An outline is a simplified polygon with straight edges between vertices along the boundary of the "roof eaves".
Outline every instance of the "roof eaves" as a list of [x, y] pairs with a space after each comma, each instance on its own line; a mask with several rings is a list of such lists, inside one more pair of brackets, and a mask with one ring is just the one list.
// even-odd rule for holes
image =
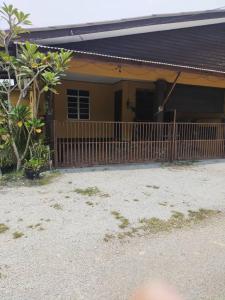
[[[135, 58], [126, 57], [111, 55], [93, 52], [77, 50], [71, 50], [64, 48], [46, 46], [42, 45], [38, 45], [39, 49], [40, 48], [59, 51], [63, 50], [68, 51], [68, 50], [75, 54], [79, 54], [83, 55], [88, 56], [113, 59], [114, 60], [119, 60], [124, 62], [128, 62], [139, 63], [158, 66], [172, 68], [187, 70], [192, 71], [209, 73], [213, 74], [224, 75], [225, 71], [206, 68], [202, 68], [193, 66], [189, 66], [185, 65], [175, 64], [164, 62], [154, 61]], [[17, 45], [18, 44], [24, 44], [26, 43], [20, 42], [13, 42]]]

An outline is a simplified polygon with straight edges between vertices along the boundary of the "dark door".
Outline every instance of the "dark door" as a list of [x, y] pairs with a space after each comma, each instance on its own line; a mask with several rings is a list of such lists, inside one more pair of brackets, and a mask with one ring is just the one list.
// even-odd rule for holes
[[[121, 122], [122, 120], [122, 90], [119, 90], [115, 92], [114, 97], [114, 121], [117, 122]], [[114, 128], [114, 136], [116, 139], [120, 139], [121, 137], [121, 124], [117, 123], [115, 123]]]
[[151, 90], [143, 89], [137, 89], [136, 92], [136, 121], [139, 122], [152, 122], [153, 120], [153, 114], [154, 116], [153, 108], [154, 94]]

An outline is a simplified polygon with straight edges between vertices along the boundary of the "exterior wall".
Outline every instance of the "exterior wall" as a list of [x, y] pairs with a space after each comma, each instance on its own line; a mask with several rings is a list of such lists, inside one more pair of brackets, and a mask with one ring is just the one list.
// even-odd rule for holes
[[[121, 80], [146, 81], [150, 82], [154, 82], [160, 79], [163, 79], [170, 83], [174, 81], [179, 71], [165, 69], [158, 67], [154, 67], [150, 65], [132, 64], [119, 63], [101, 61], [101, 60], [83, 58], [76, 56], [71, 60], [69, 71], [85, 75], [106, 76], [114, 78], [118, 78]], [[179, 78], [178, 83], [202, 86], [225, 88], [225, 77], [221, 75], [216, 76], [214, 75], [209, 75], [201, 73], [195, 73], [183, 71]]]
[[[67, 99], [66, 90], [74, 88], [88, 90], [90, 94], [90, 121], [114, 121], [114, 93], [119, 90], [123, 90], [122, 103], [122, 122], [134, 122], [135, 114], [132, 108], [135, 108], [136, 103], [136, 89], [148, 89], [154, 91], [155, 87], [154, 82], [161, 79], [165, 80], [171, 84], [177, 76], [177, 72], [169, 70], [140, 65], [119, 64], [81, 58], [77, 57], [71, 61], [69, 72], [83, 75], [96, 76], [115, 78], [119, 81], [114, 84], [108, 84], [63, 80], [61, 85], [58, 88], [58, 93], [55, 97], [54, 102], [54, 119], [60, 121], [67, 123], [70, 127], [78, 121], [74, 120], [68, 120], [67, 115]], [[195, 74], [186, 72], [182, 72], [181, 76], [179, 77], [178, 84], [194, 85], [209, 87], [225, 88], [225, 78], [222, 77], [202, 74]], [[208, 114], [210, 113], [193, 113], [177, 112], [177, 121], [204, 122], [221, 122], [224, 117], [224, 113]], [[96, 135], [103, 137], [111, 137], [113, 134], [113, 127], [111, 127], [107, 134], [103, 132], [98, 132], [98, 130], [94, 133], [87, 128], [82, 133], [83, 136], [90, 137], [96, 137]], [[67, 137], [66, 129], [61, 127], [59, 136], [63, 137]], [[71, 137], [79, 137], [81, 133], [73, 133]], [[124, 138], [127, 135], [123, 133]]]
[[55, 95], [54, 100], [54, 119], [56, 120], [73, 122], [77, 120], [68, 120], [67, 115], [67, 89], [81, 89], [89, 91], [90, 95], [90, 121], [114, 121], [114, 113], [113, 90], [112, 85], [106, 84], [101, 84], [85, 82], [71, 81], [63, 80], [61, 85], [57, 89], [58, 94]]

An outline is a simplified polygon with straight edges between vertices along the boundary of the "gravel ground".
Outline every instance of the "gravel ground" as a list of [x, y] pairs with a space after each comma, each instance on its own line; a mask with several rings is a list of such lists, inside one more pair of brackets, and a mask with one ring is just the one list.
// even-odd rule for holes
[[[163, 165], [155, 164], [105, 167], [85, 169], [63, 170], [61, 176], [54, 179], [54, 183], [45, 186], [27, 187], [23, 186], [14, 188], [4, 187], [0, 188], [0, 223], [7, 225], [9, 229], [0, 235], [0, 299], [12, 300], [45, 299], [125, 300], [135, 286], [148, 279], [160, 277], [172, 283], [189, 299], [225, 299], [225, 195], [224, 182], [225, 160], [194, 163], [193, 165]], [[200, 224], [166, 233], [158, 233], [153, 235], [104, 241], [105, 234], [116, 235], [125, 230], [118, 227], [125, 218], [134, 227], [138, 225], [140, 219], [154, 217], [165, 220], [169, 219], [174, 211], [181, 212], [187, 215], [189, 210], [196, 211], [200, 209], [222, 210], [220, 215], [205, 220]], [[91, 196], [79, 194], [91, 187], [96, 189], [88, 190]], [[113, 211], [118, 213], [122, 219], [116, 219]], [[24, 233], [23, 237], [18, 237], [18, 233]], [[16, 238], [12, 237], [16, 231]]]

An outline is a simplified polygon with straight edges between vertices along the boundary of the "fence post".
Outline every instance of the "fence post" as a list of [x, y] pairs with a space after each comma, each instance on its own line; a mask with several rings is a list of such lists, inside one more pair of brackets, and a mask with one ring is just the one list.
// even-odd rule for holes
[[176, 110], [174, 110], [174, 116], [172, 130], [172, 139], [171, 154], [171, 161], [177, 160], [176, 159], [176, 133], [177, 129], [176, 118]]
[[53, 131], [54, 147], [54, 152], [53, 150], [54, 154], [54, 166], [57, 167], [58, 167], [58, 156], [57, 141], [56, 126], [56, 120], [53, 120]]

